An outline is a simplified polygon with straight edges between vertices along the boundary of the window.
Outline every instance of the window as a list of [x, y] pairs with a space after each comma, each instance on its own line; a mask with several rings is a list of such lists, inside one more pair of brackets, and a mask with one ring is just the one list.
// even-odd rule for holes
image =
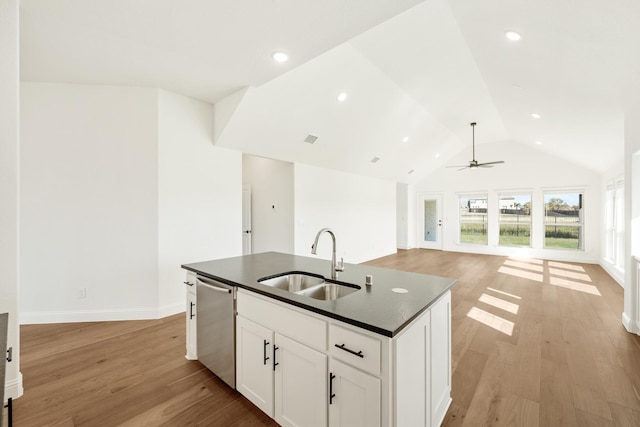
[[584, 231], [583, 216], [583, 193], [544, 193], [544, 200], [545, 213], [544, 222], [545, 235], [544, 244], [544, 248], [557, 248], [583, 250], [583, 235]]
[[499, 198], [499, 244], [506, 246], [520, 246], [531, 247], [531, 195], [504, 195]]
[[480, 196], [463, 196], [459, 197], [459, 220], [460, 226], [459, 243], [481, 244], [487, 245], [487, 195]]
[[624, 269], [624, 179], [621, 175], [607, 185], [605, 213], [605, 259], [623, 271]]

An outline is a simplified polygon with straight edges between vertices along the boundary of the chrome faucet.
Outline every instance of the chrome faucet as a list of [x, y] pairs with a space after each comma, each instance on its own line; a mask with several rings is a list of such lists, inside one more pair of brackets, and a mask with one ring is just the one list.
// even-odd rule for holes
[[331, 229], [327, 228], [322, 228], [317, 234], [313, 243], [311, 253], [315, 255], [317, 253], [317, 249], [318, 241], [321, 235], [326, 231], [332, 237], [333, 245], [332, 251], [331, 270], [331, 279], [336, 280], [337, 278], [337, 272], [344, 271], [344, 263], [342, 257], [339, 264], [336, 263], [336, 239], [334, 234]]

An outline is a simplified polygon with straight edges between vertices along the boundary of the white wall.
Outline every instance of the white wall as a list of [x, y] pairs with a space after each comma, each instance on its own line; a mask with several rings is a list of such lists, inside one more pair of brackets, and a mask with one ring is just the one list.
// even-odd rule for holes
[[[311, 246], [317, 233], [321, 228], [330, 227], [337, 236], [337, 258], [344, 257], [345, 262], [356, 263], [396, 253], [396, 182], [388, 181], [295, 163], [294, 168], [295, 255], [311, 256]], [[331, 259], [331, 240], [329, 236], [323, 236], [319, 245], [317, 256], [326, 259]]]
[[410, 249], [416, 247], [417, 225], [416, 212], [416, 203], [415, 190], [413, 185], [402, 183], [397, 183], [396, 189], [397, 207], [396, 205], [397, 227], [397, 248], [402, 249]]
[[[120, 311], [125, 319], [133, 313], [138, 317], [152, 316], [158, 304], [158, 266], [157, 262], [158, 222], [157, 89], [38, 83], [23, 83], [21, 101], [22, 158], [21, 265], [22, 274], [20, 311], [23, 322], [49, 322], [74, 320], [78, 316], [85, 318], [117, 317]], [[79, 291], [86, 288], [86, 298], [79, 298]]]
[[158, 109], [158, 163], [159, 167], [158, 188], [158, 255], [159, 277], [159, 315], [167, 315], [184, 310], [184, 289], [180, 285], [184, 279], [184, 272], [179, 265], [192, 262], [241, 255], [241, 153], [213, 146], [213, 106], [184, 96], [160, 90]]
[[[18, 397], [23, 394], [22, 377], [20, 370], [20, 349], [18, 311], [18, 292], [20, 279], [19, 260], [20, 237], [19, 232], [20, 167], [19, 156], [19, 5], [17, 0], [0, 0], [0, 126], [0, 278], [0, 313], [8, 313], [7, 346], [13, 348], [13, 360], [6, 363], [5, 384], [0, 385], [5, 388], [5, 399]], [[0, 357], [6, 357], [3, 348]]]
[[[22, 160], [21, 266], [22, 272], [20, 312], [23, 323], [153, 318], [184, 310], [183, 273], [180, 264], [241, 254], [241, 154], [212, 146], [212, 106], [156, 89], [39, 83], [22, 83]], [[80, 289], [86, 289], [86, 298], [79, 298]]]
[[252, 202], [251, 207], [252, 221], [252, 253], [271, 251], [287, 253], [293, 253], [294, 247], [294, 179], [292, 163], [255, 156], [244, 155], [242, 168], [243, 178], [243, 184], [249, 184], [251, 188]]
[[[438, 192], [444, 194], [443, 229], [443, 250], [502, 255], [518, 255], [549, 259], [595, 263], [600, 260], [600, 247], [602, 212], [601, 176], [597, 173], [572, 164], [547, 154], [543, 150], [513, 143], [481, 144], [475, 152], [480, 161], [490, 161], [503, 160], [507, 163], [491, 168], [459, 171], [453, 168], [443, 168], [432, 174], [415, 186], [416, 197], [420, 192]], [[532, 194], [533, 211], [532, 220], [532, 248], [521, 249], [499, 246], [497, 240], [498, 220], [497, 215], [489, 213], [489, 245], [458, 244], [458, 194], [463, 193], [474, 193], [487, 194], [489, 206], [498, 206], [499, 193], [514, 191]], [[542, 224], [544, 212], [542, 193], [553, 190], [566, 189], [584, 192], [584, 222], [585, 226], [584, 251], [558, 250], [543, 249], [544, 232]], [[447, 162], [451, 164], [465, 164], [470, 159], [466, 151]]]

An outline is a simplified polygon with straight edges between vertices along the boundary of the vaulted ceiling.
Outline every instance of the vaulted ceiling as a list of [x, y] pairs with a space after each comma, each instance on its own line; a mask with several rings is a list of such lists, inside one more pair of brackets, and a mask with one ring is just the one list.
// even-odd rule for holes
[[[639, 1], [625, 0], [613, 4], [598, 0], [509, 0], [346, 0], [167, 0], [141, 1], [119, 0], [21, 0], [21, 73], [23, 81], [36, 81], [157, 87], [216, 104], [216, 144], [250, 153], [405, 182], [416, 182], [462, 155], [471, 159], [471, 122], [476, 121], [477, 159], [484, 162], [482, 144], [497, 143], [518, 150], [523, 144], [601, 173], [622, 160], [625, 103], [640, 96]], [[275, 63], [270, 56], [275, 51], [286, 51], [290, 59], [285, 63]], [[504, 36], [509, 29], [520, 33], [523, 39], [511, 42]], [[309, 134], [319, 137], [312, 145], [303, 141]], [[341, 103], [336, 97], [344, 91], [348, 97]]]

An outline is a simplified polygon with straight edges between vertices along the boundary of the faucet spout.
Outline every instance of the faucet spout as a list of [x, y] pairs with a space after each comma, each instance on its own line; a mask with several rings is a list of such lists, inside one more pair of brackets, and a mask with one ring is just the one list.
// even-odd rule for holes
[[344, 271], [344, 264], [342, 261], [339, 267], [336, 263], [336, 240], [335, 235], [331, 229], [327, 228], [323, 228], [318, 232], [312, 245], [311, 253], [315, 255], [317, 251], [318, 242], [321, 235], [326, 232], [331, 236], [333, 245], [332, 248], [331, 273], [331, 277], [333, 280], [337, 279], [337, 271]]

